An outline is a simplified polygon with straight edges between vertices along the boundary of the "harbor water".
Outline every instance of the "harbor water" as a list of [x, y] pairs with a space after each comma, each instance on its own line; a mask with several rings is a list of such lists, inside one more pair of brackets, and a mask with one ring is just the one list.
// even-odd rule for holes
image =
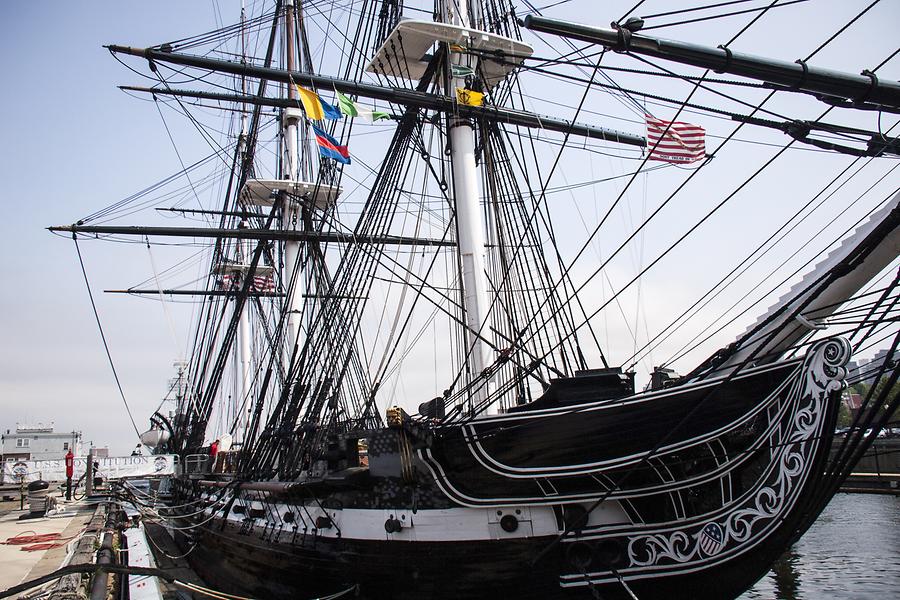
[[870, 600], [900, 597], [900, 496], [841, 493], [835, 497], [816, 522], [797, 544], [784, 554], [769, 573], [750, 590], [740, 597], [741, 600], [764, 600], [837, 599]]

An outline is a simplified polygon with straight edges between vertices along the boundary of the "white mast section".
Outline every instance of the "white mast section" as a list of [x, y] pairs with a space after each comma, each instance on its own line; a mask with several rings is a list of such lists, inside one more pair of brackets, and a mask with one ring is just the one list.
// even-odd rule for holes
[[[287, 371], [295, 343], [299, 343], [303, 294], [303, 278], [300, 272], [301, 249], [299, 241], [287, 241], [284, 245], [284, 261], [282, 279], [286, 290], [287, 300], [285, 307], [287, 314], [287, 327], [284, 345], [284, 364]], [[284, 145], [284, 152], [282, 178], [292, 182], [297, 180], [299, 175], [298, 126], [303, 113], [297, 108], [288, 108], [283, 111]], [[293, 3], [289, 2], [286, 7], [285, 20], [285, 33], [286, 67], [289, 71], [295, 70], [294, 25], [294, 12]], [[282, 228], [287, 231], [295, 231], [300, 221], [300, 204], [287, 194], [283, 194], [282, 219]], [[298, 94], [294, 85], [290, 84], [287, 87], [287, 98], [295, 102]]]
[[[458, 245], [461, 261], [466, 315], [466, 348], [473, 377], [477, 377], [489, 364], [490, 349], [482, 338], [485, 334], [490, 307], [485, 269], [485, 225], [479, 199], [479, 181], [475, 155], [475, 136], [474, 125], [470, 119], [451, 117], [449, 125], [450, 131], [451, 158], [458, 237]], [[468, 0], [455, 1], [447, 4], [446, 21], [460, 27], [471, 28]], [[476, 69], [477, 57], [463, 53], [452, 53], [451, 58], [452, 65]], [[470, 404], [478, 404], [489, 394], [489, 388], [485, 383], [469, 399]], [[445, 92], [452, 97], [456, 89], [466, 87], [465, 77], [451, 77], [451, 88]]]
[[[534, 52], [529, 44], [480, 29], [480, 7], [465, 0], [444, 0], [442, 22], [408, 19], [401, 20], [379, 48], [367, 67], [367, 71], [387, 76], [418, 81], [427, 72], [434, 45], [440, 43], [480, 51], [486, 55], [503, 53], [505, 60], [478, 60], [476, 53], [451, 52], [451, 67], [458, 76], [450, 75], [446, 96], [456, 98], [456, 88], [466, 88], [466, 73], [477, 71], [479, 79], [488, 90], [500, 82]], [[475, 156], [475, 130], [471, 120], [451, 115], [448, 122], [459, 251], [461, 260], [466, 316], [466, 348], [473, 377], [477, 377], [492, 363], [489, 345], [482, 339], [487, 337], [490, 307], [488, 283], [485, 268], [485, 223], [479, 197], [479, 180]], [[469, 398], [470, 406], [481, 402], [489, 395], [487, 383]]]

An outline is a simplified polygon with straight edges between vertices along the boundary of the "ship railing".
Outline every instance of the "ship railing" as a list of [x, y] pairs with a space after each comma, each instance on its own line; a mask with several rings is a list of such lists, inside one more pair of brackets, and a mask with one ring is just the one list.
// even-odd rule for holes
[[184, 471], [186, 474], [207, 473], [210, 471], [210, 455], [203, 453], [205, 454], [190, 454], [185, 457], [184, 466]]

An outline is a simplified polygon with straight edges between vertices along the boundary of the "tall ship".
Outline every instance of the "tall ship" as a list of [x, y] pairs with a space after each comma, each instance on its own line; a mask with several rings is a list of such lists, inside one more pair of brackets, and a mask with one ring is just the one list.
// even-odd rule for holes
[[[488, 0], [274, 1], [245, 8], [234, 23], [197, 36], [146, 47], [111, 44], [108, 51], [154, 83], [126, 89], [174, 108], [198, 132], [212, 153], [155, 186], [69, 226], [51, 228], [76, 238], [136, 236], [141, 240], [202, 242], [197, 281], [165, 287], [158, 277], [124, 291], [153, 298], [192, 298], [195, 320], [190, 354], [173, 382], [174, 409], [157, 411], [145, 439], [180, 458], [182, 471], [173, 484], [171, 528], [208, 585], [226, 594], [258, 598], [310, 598], [352, 593], [364, 598], [733, 598], [749, 588], [816, 519], [856, 460], [897, 407], [895, 361], [887, 360], [862, 374], [850, 360], [877, 345], [896, 351], [900, 201], [895, 174], [900, 85], [881, 64], [850, 74], [816, 63], [817, 50], [797, 62], [740, 53], [741, 34], [791, 8], [756, 2], [609, 15], [593, 4], [574, 21], [555, 14], [571, 7]], [[733, 207], [760, 177], [808, 177], [779, 170], [777, 159], [800, 152], [806, 169], [835, 169], [833, 181], [820, 188], [791, 187], [778, 214], [744, 216]], [[732, 40], [718, 47], [657, 37], [653, 24], [739, 15], [744, 19]], [[864, 377], [882, 382], [869, 388], [849, 435], [833, 438], [842, 391]], [[693, 254], [716, 275], [708, 291], [687, 274], [696, 266], [665, 261], [709, 227], [720, 233]], [[154, 208], [191, 219], [190, 225], [134, 225], [115, 218]], [[632, 337], [619, 349], [605, 346], [619, 312]], [[606, 102], [633, 116], [621, 130], [603, 126]], [[745, 149], [755, 130], [784, 137], [782, 143]], [[649, 303], [668, 314], [668, 327], [636, 317]], [[679, 347], [665, 344], [689, 321], [696, 335]], [[759, 269], [757, 263], [771, 252], [792, 269]], [[765, 104], [775, 95], [799, 102], [794, 113]], [[655, 83], [675, 79], [686, 91], [674, 99]], [[717, 299], [728, 288], [745, 290], [730, 309]], [[828, 200], [839, 191], [856, 199], [840, 206]]]

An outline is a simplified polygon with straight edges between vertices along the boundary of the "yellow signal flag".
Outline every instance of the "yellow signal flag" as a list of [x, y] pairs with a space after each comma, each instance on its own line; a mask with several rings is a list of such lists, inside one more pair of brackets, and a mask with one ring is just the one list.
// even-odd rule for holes
[[461, 104], [472, 106], [483, 106], [484, 93], [474, 91], [466, 88], [457, 88], [456, 91], [457, 102]]
[[297, 88], [300, 95], [300, 99], [305, 112], [308, 118], [312, 120], [321, 120], [325, 118], [324, 110], [317, 94], [313, 91], [297, 85]]

